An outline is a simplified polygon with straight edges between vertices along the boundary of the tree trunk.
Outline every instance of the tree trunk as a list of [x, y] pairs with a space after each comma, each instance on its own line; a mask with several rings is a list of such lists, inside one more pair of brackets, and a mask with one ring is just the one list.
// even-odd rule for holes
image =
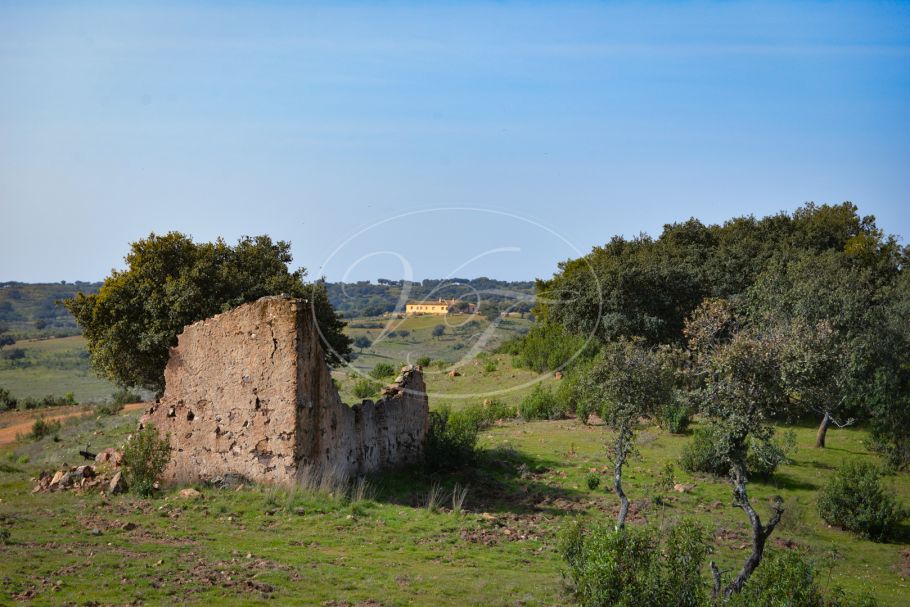
[[[737, 576], [723, 591], [725, 597], [740, 592], [747, 581], [762, 560], [764, 548], [767, 540], [779, 522], [783, 512], [782, 501], [778, 496], [773, 505], [773, 514], [767, 525], [763, 526], [759, 516], [749, 501], [746, 485], [745, 465], [739, 464], [733, 469], [734, 496], [735, 504], [742, 508], [749, 518], [752, 529], [752, 552], [746, 560]], [[715, 584], [715, 595], [720, 591], [720, 576], [716, 566], [712, 561], [711, 568]]]
[[619, 530], [623, 529], [629, 508], [629, 501], [622, 488], [622, 469], [625, 458], [625, 451], [618, 451], [617, 458], [614, 467], [614, 489], [616, 494], [620, 500], [620, 508], [617, 519], [616, 529]]
[[825, 411], [824, 415], [817, 432], [815, 447], [818, 448], [825, 448], [825, 444], [826, 434], [831, 423], [831, 417], [828, 411]]

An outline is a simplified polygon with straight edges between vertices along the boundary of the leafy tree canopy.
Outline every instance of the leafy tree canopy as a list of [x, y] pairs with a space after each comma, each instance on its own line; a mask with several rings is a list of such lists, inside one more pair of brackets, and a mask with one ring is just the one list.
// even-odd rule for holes
[[232, 247], [220, 239], [213, 243], [198, 243], [178, 231], [163, 235], [153, 234], [132, 244], [125, 271], [114, 270], [96, 294], [79, 294], [63, 302], [80, 325], [87, 341], [93, 367], [101, 375], [119, 384], [161, 391], [164, 386], [163, 373], [169, 354], [184, 326], [265, 296], [282, 294], [311, 300], [322, 335], [331, 347], [326, 349], [327, 360], [334, 365], [350, 354], [350, 340], [342, 332], [344, 324], [329, 305], [323, 282], [305, 283], [305, 269], [289, 272], [288, 265], [292, 260], [289, 242], [273, 240], [267, 236], [243, 237]]

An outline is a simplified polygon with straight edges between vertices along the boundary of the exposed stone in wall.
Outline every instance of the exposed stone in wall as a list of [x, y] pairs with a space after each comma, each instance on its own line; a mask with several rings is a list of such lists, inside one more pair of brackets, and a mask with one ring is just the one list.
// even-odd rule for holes
[[367, 401], [350, 407], [342, 402], [333, 384], [311, 310], [305, 302], [281, 297], [268, 297], [185, 327], [172, 351], [165, 372], [166, 389], [160, 401], [149, 409], [142, 422], [153, 422], [162, 435], [170, 433], [173, 453], [165, 475], [167, 481], [185, 482], [237, 473], [252, 480], [291, 483], [315, 471], [351, 477], [385, 467], [414, 462], [420, 457], [428, 426], [428, 404], [421, 370], [407, 367], [377, 402]]

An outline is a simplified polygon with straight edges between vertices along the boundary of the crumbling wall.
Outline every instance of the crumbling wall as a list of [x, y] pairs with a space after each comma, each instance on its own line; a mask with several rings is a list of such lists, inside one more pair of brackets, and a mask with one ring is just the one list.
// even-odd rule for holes
[[311, 310], [303, 301], [280, 297], [268, 297], [185, 327], [172, 351], [165, 373], [166, 388], [161, 400], [150, 408], [142, 422], [153, 422], [162, 435], [170, 433], [173, 453], [165, 475], [167, 481], [187, 482], [235, 473], [253, 480], [290, 484], [315, 471], [351, 477], [385, 467], [415, 462], [420, 456], [428, 425], [428, 406], [422, 374], [418, 369], [406, 369], [377, 402], [367, 401], [351, 407], [342, 402], [332, 381]]

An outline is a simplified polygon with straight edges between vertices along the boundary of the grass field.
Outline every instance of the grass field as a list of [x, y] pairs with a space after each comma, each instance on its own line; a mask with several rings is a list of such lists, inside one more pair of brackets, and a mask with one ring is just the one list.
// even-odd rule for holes
[[89, 366], [88, 355], [84, 339], [80, 336], [65, 337], [40, 340], [30, 340], [17, 342], [14, 347], [25, 349], [26, 357], [22, 366], [16, 366], [10, 361], [0, 361], [0, 387], [6, 388], [15, 397], [32, 397], [39, 398], [48, 395], [62, 395], [71, 391], [79, 402], [100, 401], [109, 397], [116, 389], [113, 384], [94, 375]]
[[[65, 462], [78, 462], [77, 449], [120, 445], [135, 424], [137, 412], [116, 417], [80, 418], [66, 423], [56, 442], [49, 438], [0, 450], [0, 524], [11, 533], [0, 560], [1, 603], [29, 596], [33, 605], [82, 604], [90, 599], [103, 604], [210, 604], [214, 602], [285, 605], [563, 605], [570, 602], [561, 578], [562, 563], [555, 549], [557, 531], [573, 517], [612, 518], [618, 502], [607, 490], [606, 429], [569, 420], [544, 422], [509, 421], [482, 433], [482, 453], [476, 465], [452, 475], [430, 475], [415, 469], [373, 477], [368, 498], [352, 502], [337, 496], [252, 486], [236, 490], [201, 489], [203, 498], [184, 501], [173, 488], [153, 499], [69, 494], [31, 494], [30, 476]], [[827, 527], [815, 512], [816, 493], [837, 466], [848, 459], [877, 459], [863, 448], [864, 430], [832, 430], [828, 450], [813, 449], [814, 427], [797, 427], [798, 450], [769, 482], [750, 484], [750, 493], [763, 516], [770, 496], [782, 495], [787, 511], [771, 542], [771, 548], [805, 550], [821, 565], [825, 584], [842, 584], [849, 592], [867, 588], [886, 606], [906, 605], [910, 569], [910, 531], [905, 520], [900, 543], [876, 544]], [[739, 565], [748, 550], [748, 528], [742, 511], [731, 506], [729, 485], [721, 479], [685, 474], [676, 463], [687, 436], [671, 435], [651, 425], [640, 429], [639, 455], [627, 468], [626, 489], [633, 502], [632, 523], [666, 524], [685, 515], [698, 519], [714, 537], [714, 556], [725, 570]], [[689, 493], [658, 490], [656, 481], [667, 463], [675, 464], [675, 481], [695, 485]], [[890, 479], [896, 495], [910, 504], [910, 476], [903, 474]], [[463, 513], [453, 512], [451, 494], [455, 484], [468, 488]], [[490, 384], [515, 385], [511, 369], [503, 368], [485, 378]], [[591, 491], [583, 481], [592, 469], [602, 476], [601, 488]], [[443, 494], [436, 509], [426, 507], [434, 486]]]

